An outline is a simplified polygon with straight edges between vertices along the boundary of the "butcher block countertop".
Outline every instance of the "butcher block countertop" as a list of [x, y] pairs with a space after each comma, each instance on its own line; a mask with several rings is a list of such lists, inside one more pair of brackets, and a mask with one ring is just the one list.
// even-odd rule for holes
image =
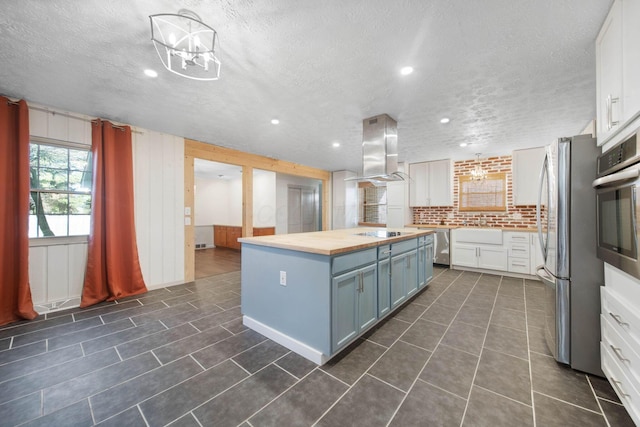
[[[238, 242], [258, 245], [323, 255], [333, 255], [378, 246], [382, 244], [396, 242], [413, 238], [423, 235], [433, 234], [433, 230], [429, 229], [403, 228], [391, 228], [359, 227], [357, 228], [301, 233], [239, 238]], [[388, 231], [403, 233], [399, 236], [389, 237], [361, 236], [356, 233], [375, 232], [384, 232]]]

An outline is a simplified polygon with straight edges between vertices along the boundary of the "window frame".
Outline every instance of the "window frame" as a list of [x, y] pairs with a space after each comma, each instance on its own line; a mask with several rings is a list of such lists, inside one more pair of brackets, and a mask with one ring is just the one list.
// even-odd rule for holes
[[[88, 242], [90, 234], [90, 229], [87, 234], [77, 235], [43, 236], [29, 237], [29, 247], [62, 245]], [[91, 145], [75, 142], [30, 135], [30, 145], [35, 144], [67, 149], [86, 151], [91, 154]], [[30, 199], [31, 201], [31, 193], [34, 191], [41, 194], [51, 193], [56, 194], [68, 194], [89, 195], [91, 198], [91, 210], [89, 215], [91, 215], [93, 207], [92, 191], [86, 192], [81, 192], [66, 190], [57, 191], [55, 190], [47, 190], [43, 189], [33, 190], [30, 185], [29, 189]], [[70, 217], [69, 212], [65, 216]]]
[[[463, 176], [459, 176], [458, 189], [458, 210], [461, 212], [507, 212], [507, 175], [504, 171], [499, 173], [489, 173], [484, 180], [479, 180], [478, 183], [489, 181], [502, 181], [502, 191], [496, 191], [485, 192], [477, 191], [463, 191], [464, 187], [464, 183], [476, 181], [471, 175]], [[502, 197], [503, 204], [498, 206], [463, 206], [463, 197], [471, 194], [479, 194], [496, 195], [500, 194]]]

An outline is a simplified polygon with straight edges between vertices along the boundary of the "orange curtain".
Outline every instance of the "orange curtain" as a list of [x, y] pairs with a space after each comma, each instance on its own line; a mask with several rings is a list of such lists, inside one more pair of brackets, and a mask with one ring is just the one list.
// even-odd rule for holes
[[131, 133], [130, 127], [115, 127], [108, 121], [97, 120], [92, 123], [92, 140], [93, 174], [91, 231], [88, 248], [88, 257], [81, 303], [82, 308], [107, 300], [112, 300], [147, 292], [139, 264], [134, 219], [133, 168]]
[[5, 97], [0, 96], [0, 266], [0, 326], [22, 319], [33, 319], [38, 315], [34, 310], [31, 295], [28, 273], [28, 262], [29, 248], [28, 231], [30, 184], [29, 159], [29, 134], [28, 107], [24, 99], [15, 104]]

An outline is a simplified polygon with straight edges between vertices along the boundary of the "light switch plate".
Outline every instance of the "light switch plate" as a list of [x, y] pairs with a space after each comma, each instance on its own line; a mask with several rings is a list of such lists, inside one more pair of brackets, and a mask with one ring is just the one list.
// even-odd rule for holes
[[280, 285], [284, 286], [288, 285], [286, 283], [286, 271], [280, 271]]

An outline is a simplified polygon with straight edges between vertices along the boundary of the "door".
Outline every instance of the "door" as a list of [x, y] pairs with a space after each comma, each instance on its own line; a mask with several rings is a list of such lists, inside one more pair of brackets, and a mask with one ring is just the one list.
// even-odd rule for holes
[[287, 233], [293, 233], [318, 231], [319, 227], [317, 221], [318, 215], [317, 190], [311, 187], [293, 186], [288, 186], [287, 201]]
[[373, 265], [363, 268], [359, 271], [360, 279], [360, 291], [358, 294], [358, 324], [359, 328], [358, 333], [362, 331], [375, 323], [378, 317], [377, 286], [377, 265], [373, 263]]
[[335, 351], [352, 340], [358, 334], [358, 323], [359, 321], [357, 312], [358, 302], [358, 291], [360, 284], [360, 271], [356, 270], [333, 278], [332, 283], [332, 296], [334, 304], [332, 311], [332, 342], [333, 346], [332, 350]]
[[390, 294], [391, 300], [391, 308], [394, 308], [406, 300], [406, 292], [404, 286], [404, 275], [406, 254], [401, 254], [391, 258], [391, 290]]
[[477, 259], [477, 247], [473, 245], [457, 244], [453, 246], [451, 253], [453, 257], [452, 264], [456, 266], [476, 267], [478, 266]]
[[544, 261], [544, 267], [551, 276], [557, 276], [556, 265], [556, 257], [557, 259], [556, 247], [558, 224], [558, 177], [557, 173], [558, 151], [558, 141], [547, 147], [547, 151], [541, 172], [539, 182], [539, 191], [537, 209], [538, 234]]
[[381, 259], [378, 263], [378, 316], [381, 317], [387, 314], [390, 310], [390, 289], [391, 285], [390, 278], [390, 258]]
[[507, 271], [507, 261], [508, 257], [506, 248], [499, 246], [495, 247], [483, 246], [478, 248], [478, 267], [487, 269], [496, 270]]
[[404, 276], [406, 293], [408, 298], [409, 297], [416, 293], [418, 289], [418, 262], [417, 249], [411, 251], [406, 254]]

